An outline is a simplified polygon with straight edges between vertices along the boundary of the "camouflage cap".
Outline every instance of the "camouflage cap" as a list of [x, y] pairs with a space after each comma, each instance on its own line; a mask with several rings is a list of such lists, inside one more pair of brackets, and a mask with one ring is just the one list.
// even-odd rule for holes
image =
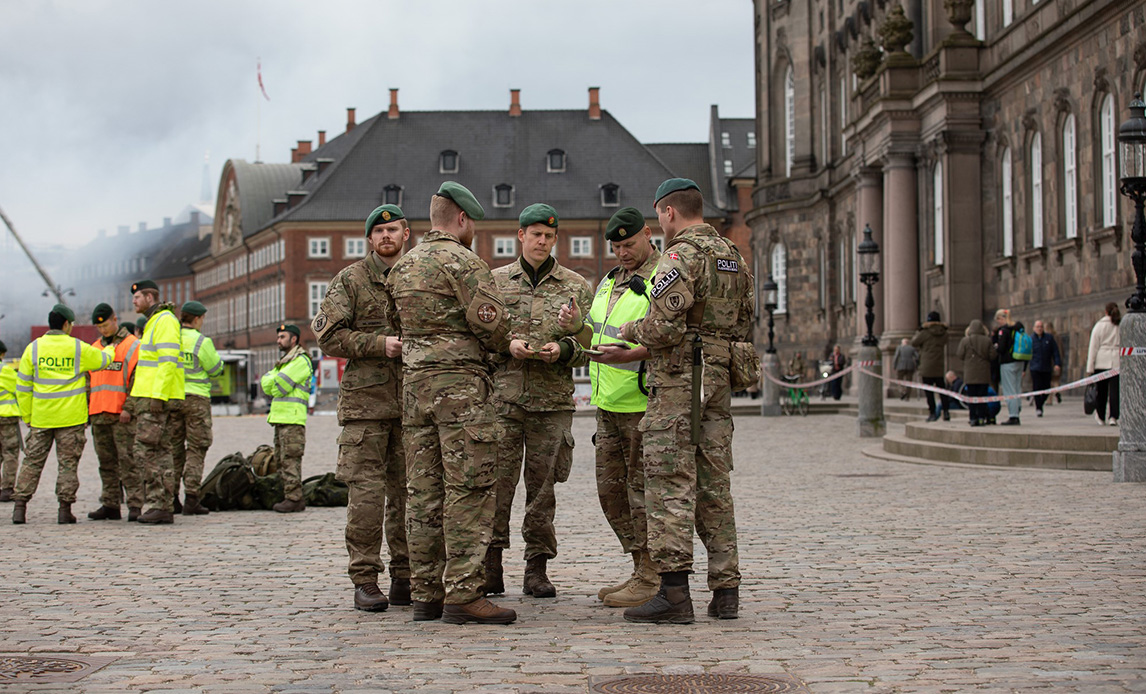
[[645, 216], [636, 207], [625, 207], [614, 213], [608, 222], [606, 229], [605, 236], [608, 241], [622, 241], [631, 238], [646, 227]]
[[144, 279], [136, 282], [131, 285], [131, 291], [133, 294], [141, 290], [150, 289], [158, 292], [159, 288], [157, 284], [152, 280], [148, 279]]
[[74, 323], [75, 321], [75, 315], [71, 308], [57, 302], [52, 308], [50, 312], [62, 316], [66, 321]]
[[691, 179], [681, 178], [673, 178], [665, 181], [659, 186], [656, 192], [654, 202], [654, 207], [662, 199], [666, 196], [672, 193], [684, 190], [693, 189], [700, 190], [699, 186]]
[[555, 229], [558, 227], [558, 219], [556, 211], [550, 205], [543, 203], [535, 203], [523, 209], [519, 216], [519, 224], [522, 230], [533, 224], [539, 223]]
[[301, 332], [298, 326], [291, 324], [287, 324], [283, 323], [278, 327], [277, 332], [287, 332], [293, 334], [297, 338], [301, 339]]
[[206, 314], [207, 308], [200, 302], [192, 300], [192, 301], [185, 302], [181, 308], [181, 313], [193, 316], [202, 316]]
[[451, 200], [461, 208], [472, 220], [479, 221], [484, 219], [485, 214], [484, 209], [473, 194], [465, 187], [455, 181], [446, 181], [441, 185], [437, 194]]
[[404, 214], [398, 205], [387, 204], [375, 208], [366, 219], [365, 228], [365, 233], [368, 237], [375, 225], [388, 223], [392, 221], [405, 219]]
[[108, 303], [100, 303], [95, 306], [91, 315], [92, 324], [100, 325], [111, 319], [115, 314], [114, 310]]

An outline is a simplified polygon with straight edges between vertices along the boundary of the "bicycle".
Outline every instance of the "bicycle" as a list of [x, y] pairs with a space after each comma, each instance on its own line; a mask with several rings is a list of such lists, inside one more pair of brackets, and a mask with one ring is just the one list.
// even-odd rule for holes
[[[792, 416], [796, 415], [807, 416], [809, 409], [809, 405], [810, 399], [805, 389], [793, 387], [784, 388], [781, 398], [781, 408], [784, 415]], [[784, 376], [783, 379], [789, 383], [794, 383], [798, 382], [799, 376]]]

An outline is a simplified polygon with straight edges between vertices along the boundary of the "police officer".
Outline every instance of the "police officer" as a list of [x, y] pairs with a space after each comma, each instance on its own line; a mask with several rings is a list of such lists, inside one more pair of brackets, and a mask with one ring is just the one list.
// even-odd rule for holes
[[22, 437], [19, 423], [20, 415], [16, 394], [17, 376], [16, 367], [3, 361], [7, 351], [6, 345], [0, 340], [0, 502], [11, 501], [16, 480], [18, 465], [18, 458], [22, 445]]
[[272, 507], [276, 512], [289, 513], [305, 511], [306, 506], [302, 491], [301, 465], [305, 449], [307, 417], [313, 364], [310, 357], [300, 344], [301, 331], [295, 324], [281, 324], [277, 333], [277, 344], [283, 355], [271, 370], [262, 375], [261, 386], [265, 394], [272, 399], [268, 420], [275, 428], [274, 442], [277, 467], [282, 477], [285, 499]]
[[694, 620], [687, 579], [693, 564], [692, 534], [695, 525], [708, 552], [708, 585], [714, 594], [707, 614], [723, 619], [737, 617], [740, 576], [733, 504], [730, 488], [732, 424], [730, 406], [734, 345], [748, 339], [754, 313], [753, 281], [737, 248], [703, 220], [703, 200], [698, 186], [689, 179], [668, 179], [658, 188], [654, 202], [661, 228], [674, 239], [657, 264], [648, 316], [622, 325], [621, 336], [627, 341], [635, 341], [651, 349], [649, 406], [642, 422], [649, 551], [660, 572], [661, 585], [657, 595], [642, 605], [628, 608], [623, 616], [631, 622], [690, 623]]
[[[213, 441], [211, 402], [212, 379], [219, 377], [223, 372], [224, 364], [217, 352], [211, 338], [200, 333], [207, 308], [199, 301], [188, 301], [181, 308], [181, 356], [185, 379], [185, 398], [183, 410], [172, 417], [171, 426], [174, 476], [174, 503], [176, 512], [181, 511], [183, 515], [202, 515], [210, 513], [200, 502], [199, 494], [206, 454]], [[185, 503], [179, 509], [178, 494], [181, 480], [185, 490]]]
[[[405, 525], [406, 495], [406, 465], [401, 426], [402, 344], [389, 311], [390, 303], [385, 281], [392, 265], [402, 256], [410, 231], [401, 208], [390, 204], [375, 208], [366, 219], [365, 233], [372, 252], [335, 275], [311, 327], [325, 355], [348, 359], [340, 385], [338, 416], [341, 427], [336, 477], [349, 486], [345, 539], [349, 559], [348, 574], [355, 587], [354, 606], [363, 611], [384, 611], [389, 605], [411, 604], [409, 559]], [[390, 598], [378, 587], [378, 576], [384, 567], [380, 554], [384, 534], [390, 555]]]
[[136, 432], [134, 454], [144, 470], [146, 511], [138, 518], [142, 524], [170, 524], [174, 522], [173, 505], [175, 492], [172, 441], [168, 428], [172, 414], [182, 409], [185, 397], [184, 373], [181, 362], [181, 328], [172, 303], [160, 303], [159, 287], [153, 280], [146, 279], [132, 284], [133, 308], [147, 319], [144, 325], [138, 362], [131, 394], [136, 400]]
[[477, 220], [484, 219], [484, 210], [470, 191], [456, 182], [446, 181], [432, 198], [430, 209], [431, 231], [395, 264], [387, 278], [403, 344], [404, 377], [403, 424], [408, 479], [407, 524], [415, 621], [441, 619], [450, 623], [511, 623], [517, 618], [514, 610], [500, 608], [483, 597], [483, 564], [490, 539], [495, 507], [496, 449], [500, 433], [486, 353], [508, 350], [506, 308], [487, 265], [470, 249]]
[[571, 300], [587, 306], [591, 296], [588, 284], [581, 276], [560, 265], [551, 253], [558, 240], [558, 215], [550, 205], [538, 202], [523, 209], [519, 216], [518, 238], [523, 252], [516, 262], [493, 270], [494, 279], [507, 305], [510, 335], [509, 353], [495, 356], [494, 384], [505, 434], [499, 443], [494, 530], [485, 565], [487, 593], [503, 593], [502, 550], [509, 547], [510, 516], [516, 485], [524, 472], [526, 503], [522, 526], [526, 565], [522, 592], [535, 598], [555, 597], [557, 591], [547, 575], [547, 561], [557, 555], [557, 541], [553, 523], [555, 512], [554, 483], [567, 480], [572, 459], [573, 367], [588, 363], [577, 341], [558, 325], [559, 309]]
[[[597, 431], [595, 435], [597, 491], [602, 510], [625, 552], [632, 555], [634, 568], [632, 574], [619, 584], [601, 589], [597, 595], [609, 607], [629, 607], [642, 604], [654, 596], [659, 586], [659, 577], [648, 553], [645, 508], [645, 481], [639, 424], [646, 410], [648, 393], [646, 367], [649, 351], [646, 347], [622, 340], [619, 331], [623, 323], [645, 317], [649, 307], [648, 288], [660, 255], [652, 243], [651, 232], [642, 213], [634, 207], [626, 207], [615, 213], [608, 222], [605, 235], [620, 263], [600, 282], [593, 299], [586, 331], [591, 334], [591, 347], [602, 354], [594, 357], [590, 366], [591, 404], [596, 406]], [[566, 326], [573, 326], [574, 310], [563, 307], [561, 318]]]
[[112, 348], [115, 352], [110, 368], [91, 372], [88, 409], [93, 443], [99, 462], [99, 471], [102, 483], [101, 506], [87, 515], [92, 520], [121, 519], [121, 502], [126, 492], [129, 521], [136, 521], [140, 516], [144, 499], [144, 486], [141, 472], [134, 459], [135, 424], [128, 400], [139, 356], [140, 341], [136, 338], [132, 329], [120, 325], [117, 315], [110, 305], [101, 302], [92, 311], [92, 322], [102, 336], [91, 344], [98, 349]]
[[58, 524], [69, 524], [77, 522], [71, 511], [79, 486], [77, 467], [86, 441], [85, 430], [88, 415], [85, 373], [107, 367], [111, 362], [110, 355], [69, 335], [75, 320], [74, 311], [61, 304], [55, 304], [48, 316], [49, 331], [29, 344], [23, 353], [18, 370], [17, 399], [21, 416], [30, 427], [26, 443], [26, 454], [20, 467], [13, 496], [14, 506], [12, 520], [14, 524], [25, 524], [27, 503], [36, 491], [46, 459], [54, 442], [58, 463], [56, 493], [59, 503]]

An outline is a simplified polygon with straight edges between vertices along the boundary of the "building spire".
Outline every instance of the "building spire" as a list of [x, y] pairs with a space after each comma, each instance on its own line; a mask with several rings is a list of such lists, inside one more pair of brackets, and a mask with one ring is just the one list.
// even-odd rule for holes
[[205, 154], [202, 175], [202, 180], [200, 202], [204, 204], [211, 202], [214, 197], [213, 188], [211, 184], [209, 168], [209, 149]]

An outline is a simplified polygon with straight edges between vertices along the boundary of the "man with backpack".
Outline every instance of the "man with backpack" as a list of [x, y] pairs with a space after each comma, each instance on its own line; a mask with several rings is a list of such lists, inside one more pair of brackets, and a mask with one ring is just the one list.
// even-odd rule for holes
[[278, 468], [282, 477], [285, 499], [272, 507], [276, 512], [289, 513], [305, 511], [306, 507], [302, 492], [301, 464], [305, 448], [305, 428], [307, 420], [311, 378], [313, 369], [310, 357], [300, 344], [301, 330], [293, 324], [283, 324], [278, 327], [277, 343], [283, 355], [273, 368], [262, 376], [261, 386], [265, 394], [273, 399], [267, 421], [275, 427], [275, 455], [279, 462]]

